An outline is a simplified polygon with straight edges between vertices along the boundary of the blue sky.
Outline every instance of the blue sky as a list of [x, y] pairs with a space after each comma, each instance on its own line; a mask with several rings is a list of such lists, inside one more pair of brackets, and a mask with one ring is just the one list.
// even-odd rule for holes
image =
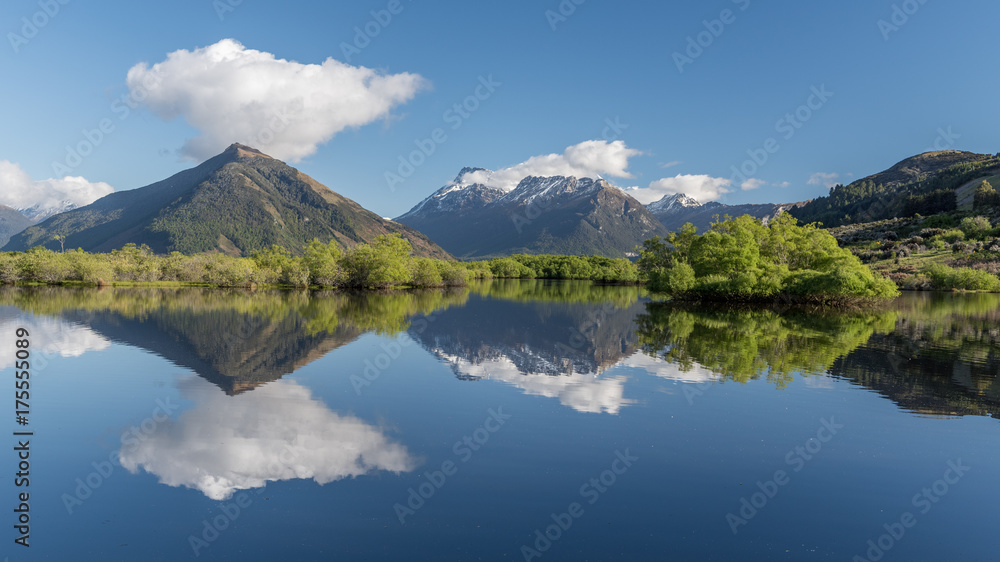
[[[598, 171], [618, 186], [638, 186], [646, 199], [682, 189], [727, 203], [798, 201], [825, 194], [831, 181], [846, 183], [936, 146], [988, 153], [1000, 152], [996, 26], [1000, 7], [993, 1], [891, 0], [826, 2], [736, 0], [652, 2], [581, 0], [479, 2], [384, 0], [343, 3], [247, 0], [181, 0], [169, 3], [60, 0], [9, 0], [0, 5], [5, 104], [0, 107], [0, 159], [39, 182], [72, 174], [122, 190], [144, 186], [191, 166], [225, 140], [282, 112], [299, 93], [311, 100], [273, 146], [259, 144], [340, 193], [384, 216], [397, 216], [452, 179], [464, 165], [518, 171], [566, 167]], [[126, 111], [120, 100], [142, 87], [126, 78], [135, 65], [164, 63], [172, 52], [175, 60], [146, 101]], [[197, 70], [227, 38], [230, 51], [262, 61], [267, 73], [241, 77], [220, 66]], [[417, 148], [417, 139], [434, 150], [396, 182], [386, 178]], [[78, 147], [103, 122], [111, 128], [79, 162], [67, 158], [67, 146]], [[228, 87], [240, 104], [226, 106], [201, 87], [206, 75]], [[387, 86], [351, 89], [367, 80], [384, 81]], [[275, 88], [255, 99], [262, 81]], [[339, 84], [342, 75], [354, 75], [355, 86]], [[454, 104], [475, 108], [455, 113]], [[732, 167], [753, 172], [738, 177]]]

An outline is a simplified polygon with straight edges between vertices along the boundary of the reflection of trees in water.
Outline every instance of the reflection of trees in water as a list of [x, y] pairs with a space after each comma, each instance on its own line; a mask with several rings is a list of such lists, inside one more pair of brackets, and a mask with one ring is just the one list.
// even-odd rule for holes
[[867, 342], [873, 334], [891, 332], [897, 317], [896, 313], [888, 310], [839, 312], [798, 309], [781, 313], [763, 309], [739, 309], [669, 304], [650, 304], [637, 321], [641, 347], [646, 354], [679, 364], [684, 371], [690, 371], [699, 365], [715, 372], [727, 380], [746, 382], [764, 376], [782, 389], [792, 380], [795, 373], [826, 373], [836, 360]]
[[190, 369], [232, 394], [240, 393], [281, 377], [370, 331], [386, 335], [400, 334], [409, 328], [409, 317], [464, 302], [468, 292], [426, 291], [406, 293], [362, 293], [287, 291], [247, 291], [208, 289], [161, 289], [23, 288], [0, 288], [0, 305], [13, 305], [39, 315], [56, 315], [75, 323], [83, 324], [109, 339], [149, 350]]
[[953, 294], [916, 294], [897, 301], [896, 307], [900, 312], [900, 319], [893, 333], [873, 337], [864, 348], [836, 363], [832, 374], [876, 390], [910, 411], [929, 415], [987, 415], [1000, 418], [1000, 295], [986, 294], [957, 295]]
[[907, 410], [930, 415], [1000, 415], [1000, 294], [906, 294], [886, 309], [869, 311], [795, 310], [782, 313], [766, 310], [651, 304], [637, 320], [643, 352], [676, 363], [685, 371], [701, 366], [719, 374], [723, 379], [744, 382], [764, 377], [783, 388], [797, 373], [828, 373], [877, 391]]

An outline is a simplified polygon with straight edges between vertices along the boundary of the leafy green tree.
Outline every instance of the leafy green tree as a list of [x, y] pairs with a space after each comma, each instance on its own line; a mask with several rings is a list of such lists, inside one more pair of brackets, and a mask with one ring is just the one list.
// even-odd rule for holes
[[327, 245], [314, 238], [306, 247], [302, 262], [308, 270], [311, 283], [322, 286], [338, 286], [343, 283], [344, 273], [339, 263], [341, 252], [335, 241], [331, 240]]
[[984, 180], [977, 188], [974, 197], [974, 209], [978, 210], [983, 209], [988, 209], [1000, 206], [1000, 195], [990, 183]]
[[390, 235], [379, 235], [371, 245], [359, 244], [347, 252], [340, 261], [346, 276], [345, 282], [347, 286], [367, 288], [386, 288], [408, 282], [411, 275], [408, 262], [413, 246], [397, 233]]
[[963, 218], [958, 228], [965, 234], [966, 238], [976, 240], [981, 239], [991, 231], [992, 227], [989, 218], [982, 216], [968, 217]]
[[875, 275], [849, 251], [840, 247], [830, 234], [814, 225], [798, 226], [795, 218], [788, 215], [779, 216], [765, 226], [749, 215], [736, 218], [714, 223], [709, 231], [699, 236], [689, 230], [687, 240], [677, 236], [669, 247], [655, 239], [647, 242], [639, 266], [650, 279], [650, 290], [671, 295], [677, 298], [692, 298], [706, 300], [756, 300], [771, 298], [780, 293], [806, 300], [835, 301], [896, 297], [898, 290], [891, 281]]

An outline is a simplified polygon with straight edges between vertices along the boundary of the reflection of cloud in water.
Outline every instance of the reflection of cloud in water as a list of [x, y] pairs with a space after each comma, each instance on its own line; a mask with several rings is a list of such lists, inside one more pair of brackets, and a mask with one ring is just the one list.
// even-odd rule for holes
[[27, 315], [23, 316], [3, 314], [0, 318], [0, 369], [12, 367], [16, 359], [16, 349], [13, 344], [16, 339], [16, 329], [26, 328], [30, 334], [31, 350], [37, 361], [40, 354], [57, 354], [63, 357], [78, 357], [89, 351], [100, 351], [110, 346], [110, 342], [88, 328], [56, 318]]
[[438, 357], [449, 363], [456, 372], [473, 379], [487, 379], [498, 380], [524, 390], [526, 394], [559, 399], [560, 403], [581, 412], [617, 414], [623, 406], [634, 402], [624, 398], [624, 384], [628, 377], [621, 376], [602, 377], [598, 374], [581, 374], [577, 373], [557, 375], [521, 373], [513, 362], [505, 357], [474, 363], [460, 357], [445, 354], [439, 351]]
[[689, 371], [683, 371], [678, 364], [651, 357], [641, 352], [637, 352], [630, 357], [620, 362], [615, 366], [629, 367], [642, 369], [655, 376], [679, 382], [696, 384], [717, 381], [721, 377], [707, 369], [695, 363]]
[[238, 490], [263, 487], [269, 480], [312, 479], [321, 484], [378, 470], [400, 472], [413, 470], [415, 462], [404, 446], [392, 442], [378, 429], [354, 417], [340, 416], [312, 397], [310, 390], [291, 381], [276, 381], [245, 394], [231, 398], [198, 377], [182, 379], [180, 386], [183, 398], [195, 402], [196, 407], [182, 413], [178, 419], [161, 423], [145, 441], [121, 448], [122, 465], [134, 473], [140, 467], [157, 476], [163, 484], [193, 488], [216, 500], [226, 499]]

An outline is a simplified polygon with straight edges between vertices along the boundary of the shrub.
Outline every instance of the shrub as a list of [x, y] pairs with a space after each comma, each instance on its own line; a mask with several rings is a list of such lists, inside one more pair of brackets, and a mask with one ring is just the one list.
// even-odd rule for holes
[[[657, 239], [646, 241], [639, 266], [650, 277], [650, 290], [678, 296], [692, 294], [704, 299], [753, 300], [770, 297], [782, 292], [811, 299], [826, 300], [831, 297], [852, 299], [890, 298], [899, 294], [895, 284], [873, 273], [851, 251], [841, 248], [830, 234], [814, 225], [798, 226], [794, 218], [786, 214], [772, 220], [766, 228], [749, 215], [713, 224], [711, 230], [700, 236], [686, 225], [681, 234], [671, 234], [668, 247]], [[891, 259], [895, 254], [891, 249], [881, 252]]]
[[931, 264], [924, 268], [923, 273], [929, 278], [934, 289], [943, 290], [989, 291], [994, 292], [1000, 291], [1000, 278], [987, 272], [970, 268], [952, 268], [942, 264]]
[[436, 265], [444, 285], [451, 287], [460, 287], [468, 284], [470, 273], [467, 269], [457, 262], [438, 260], [432, 260]]
[[431, 260], [427, 258], [415, 258], [412, 263], [412, 273], [409, 283], [416, 287], [438, 287], [443, 285], [443, 279], [435, 263]]
[[307, 246], [302, 260], [303, 264], [308, 271], [309, 280], [314, 284], [322, 286], [337, 286], [343, 283], [344, 277], [344, 272], [339, 263], [341, 252], [335, 241], [331, 240], [327, 245], [314, 238]]
[[380, 234], [372, 244], [359, 244], [344, 254], [340, 262], [345, 274], [345, 284], [352, 287], [375, 288], [385, 288], [408, 282], [410, 278], [410, 272], [407, 261], [412, 248], [409, 242], [403, 239], [397, 233], [390, 236]]
[[988, 217], [980, 216], [975, 217], [967, 217], [963, 219], [960, 224], [959, 229], [964, 233], [967, 238], [974, 239], [981, 239], [993, 228]]

